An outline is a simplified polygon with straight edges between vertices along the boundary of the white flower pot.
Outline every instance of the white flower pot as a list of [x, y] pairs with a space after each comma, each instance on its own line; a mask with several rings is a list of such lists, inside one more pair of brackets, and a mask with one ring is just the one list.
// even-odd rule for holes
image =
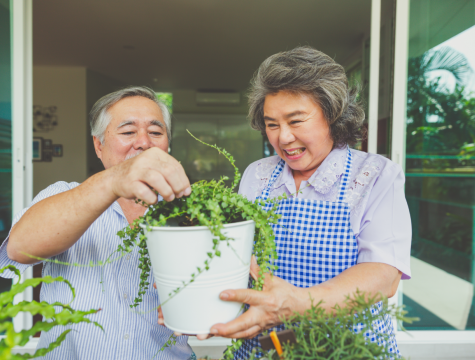
[[[165, 324], [170, 329], [186, 334], [206, 334], [214, 324], [230, 322], [240, 314], [241, 304], [234, 302], [226, 302], [219, 299], [219, 294], [223, 291], [229, 289], [247, 289], [248, 283], [255, 225], [253, 220], [237, 223], [224, 225], [223, 234], [233, 239], [229, 241], [230, 246], [224, 241], [219, 244], [221, 255], [210, 260], [209, 269], [198, 276], [195, 280], [162, 306]], [[168, 299], [175, 289], [183, 287], [183, 282], [188, 283], [192, 273], [197, 273], [197, 267], [204, 268], [204, 262], [209, 259], [207, 252], [213, 252], [213, 236], [206, 226], [195, 226], [193, 227], [151, 227], [149, 232], [146, 229], [147, 243], [158, 293], [162, 304]]]

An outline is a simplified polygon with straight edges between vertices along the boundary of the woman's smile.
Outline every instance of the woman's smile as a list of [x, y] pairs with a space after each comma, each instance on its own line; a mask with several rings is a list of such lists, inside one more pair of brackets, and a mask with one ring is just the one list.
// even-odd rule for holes
[[299, 159], [304, 156], [304, 155], [306, 152], [306, 148], [304, 147], [298, 147], [300, 148], [283, 149], [285, 155], [287, 159], [291, 160], [295, 160]]

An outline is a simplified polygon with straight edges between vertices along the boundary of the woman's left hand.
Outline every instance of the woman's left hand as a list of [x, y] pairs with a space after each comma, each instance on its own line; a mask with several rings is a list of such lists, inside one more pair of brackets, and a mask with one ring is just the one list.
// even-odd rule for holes
[[[263, 290], [259, 291], [249, 289], [233, 290], [225, 290], [220, 295], [220, 299], [226, 301], [233, 301], [250, 305], [249, 310], [237, 318], [225, 324], [216, 324], [211, 328], [210, 333], [217, 336], [232, 338], [252, 338], [260, 334], [266, 329], [270, 328], [282, 323], [281, 318], [286, 317], [293, 314], [297, 307], [297, 296], [302, 290], [294, 286], [279, 277], [265, 274], [265, 280]], [[251, 263], [251, 275], [255, 280], [260, 270], [253, 255]]]

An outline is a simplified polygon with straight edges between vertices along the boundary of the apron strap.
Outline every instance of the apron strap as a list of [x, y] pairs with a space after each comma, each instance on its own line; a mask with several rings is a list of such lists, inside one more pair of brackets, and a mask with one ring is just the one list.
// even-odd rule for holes
[[348, 149], [344, 172], [341, 178], [339, 189], [338, 201], [341, 202], [346, 202], [347, 191], [349, 184], [350, 177], [352, 166], [352, 156], [350, 148], [347, 145], [347, 151]]
[[282, 172], [282, 169], [283, 171], [285, 164], [285, 162], [282, 158], [274, 169], [270, 179], [269, 180], [268, 184], [264, 189], [260, 195], [255, 199], [258, 200], [262, 200], [266, 201], [268, 198], [270, 194], [270, 190], [272, 186]]

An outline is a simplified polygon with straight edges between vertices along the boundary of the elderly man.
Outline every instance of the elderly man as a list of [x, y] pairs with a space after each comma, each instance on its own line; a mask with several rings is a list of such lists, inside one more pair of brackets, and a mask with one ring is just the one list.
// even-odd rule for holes
[[[143, 87], [130, 87], [105, 96], [96, 103], [91, 112], [91, 125], [96, 153], [106, 169], [81, 183], [56, 182], [38, 194], [30, 206], [15, 217], [9, 236], [0, 247], [0, 267], [13, 264], [23, 271], [37, 261], [25, 254], [43, 258], [51, 258], [70, 263], [84, 263], [103, 261], [116, 250], [120, 241], [117, 232], [144, 214], [145, 208], [134, 201], [137, 197], [152, 205], [163, 197], [166, 201], [191, 194], [191, 188], [182, 166], [167, 153], [171, 133], [170, 114], [151, 89]], [[157, 324], [157, 313], [151, 310], [159, 306], [159, 297], [152, 287], [144, 296], [141, 306], [132, 311], [130, 307], [139, 285], [138, 253], [136, 248], [131, 254], [103, 267], [70, 267], [49, 262], [44, 262], [43, 275], [62, 276], [70, 281], [76, 288], [77, 296], [72, 306], [80, 310], [103, 309], [92, 318], [104, 327], [104, 332], [95, 327], [82, 324], [75, 326], [61, 346], [47, 355], [47, 359], [151, 359], [155, 357], [166, 359], [188, 359], [194, 356], [185, 336], [179, 337], [176, 345], [156, 355], [158, 351], [171, 335], [171, 331]], [[62, 284], [44, 284], [41, 290], [41, 300], [66, 303], [70, 301], [70, 294]], [[39, 347], [45, 347], [65, 329], [54, 329], [41, 335]], [[160, 195], [158, 199], [152, 188], [158, 191]]]

